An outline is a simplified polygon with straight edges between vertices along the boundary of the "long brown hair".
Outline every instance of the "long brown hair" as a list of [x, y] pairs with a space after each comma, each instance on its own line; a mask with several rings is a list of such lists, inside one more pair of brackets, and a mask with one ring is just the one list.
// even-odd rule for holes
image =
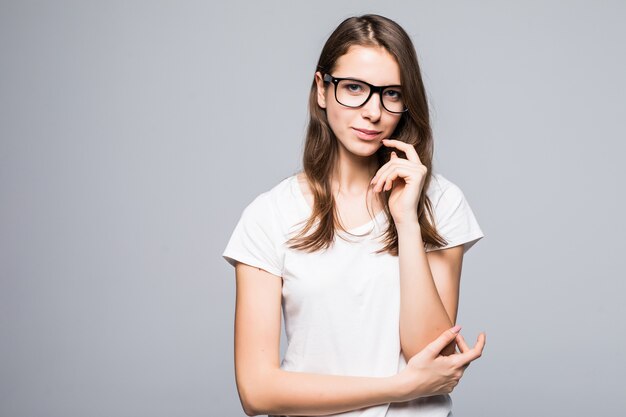
[[[396, 59], [400, 69], [403, 99], [408, 109], [401, 117], [392, 136], [396, 139], [413, 145], [418, 153], [421, 163], [429, 169], [418, 205], [417, 213], [423, 239], [425, 243], [440, 247], [447, 243], [437, 232], [433, 222], [426, 218], [426, 211], [433, 220], [433, 207], [425, 192], [431, 182], [433, 143], [426, 95], [414, 46], [405, 30], [392, 20], [378, 15], [368, 14], [349, 18], [343, 21], [328, 38], [321, 52], [316, 70], [326, 73], [332, 73], [338, 60], [352, 45], [383, 47]], [[313, 79], [309, 97], [309, 120], [303, 156], [303, 168], [314, 199], [314, 205], [311, 215], [297, 235], [289, 239], [290, 248], [312, 252], [330, 246], [334, 239], [336, 225], [341, 226], [337, 219], [335, 202], [332, 192], [330, 176], [338, 157], [337, 139], [328, 123], [325, 109], [319, 108], [316, 97], [316, 83]], [[381, 192], [385, 214], [389, 225], [384, 235], [384, 247], [376, 253], [387, 251], [397, 257], [398, 251], [397, 231], [390, 212], [388, 201], [390, 191]], [[379, 168], [390, 159], [391, 150], [382, 145], [375, 154]], [[399, 157], [404, 154], [400, 150], [394, 149]], [[317, 226], [311, 233], [307, 234], [317, 222]]]

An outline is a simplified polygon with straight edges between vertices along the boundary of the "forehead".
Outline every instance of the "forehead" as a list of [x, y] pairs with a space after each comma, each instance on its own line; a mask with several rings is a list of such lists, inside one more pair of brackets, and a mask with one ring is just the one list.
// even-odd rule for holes
[[352, 45], [345, 54], [338, 58], [332, 75], [339, 78], [344, 77], [356, 78], [370, 83], [376, 85], [387, 85], [400, 84], [400, 69], [395, 59], [384, 47], [378, 46], [368, 46]]

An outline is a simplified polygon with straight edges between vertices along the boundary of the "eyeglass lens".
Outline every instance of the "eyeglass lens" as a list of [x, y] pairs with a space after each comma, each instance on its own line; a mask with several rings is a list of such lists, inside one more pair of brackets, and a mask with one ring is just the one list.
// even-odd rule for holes
[[[346, 106], [353, 107], [358, 107], [364, 104], [370, 94], [370, 87], [366, 84], [353, 80], [340, 80], [336, 86], [336, 98], [338, 102]], [[395, 112], [402, 112], [404, 109], [404, 105], [401, 92], [399, 88], [390, 87], [385, 89], [381, 95], [383, 105], [388, 111]]]

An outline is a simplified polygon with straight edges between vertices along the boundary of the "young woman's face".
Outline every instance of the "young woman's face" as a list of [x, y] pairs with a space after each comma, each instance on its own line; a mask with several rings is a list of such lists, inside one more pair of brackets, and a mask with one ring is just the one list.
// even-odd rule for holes
[[[380, 94], [374, 93], [362, 107], [352, 108], [344, 106], [335, 99], [335, 86], [332, 82], [324, 84], [323, 79], [324, 73], [317, 72], [315, 76], [317, 87], [317, 100], [319, 106], [326, 109], [327, 118], [331, 128], [339, 141], [339, 146], [353, 154], [366, 157], [375, 153], [382, 144], [381, 140], [390, 137], [401, 118], [401, 114], [391, 113], [382, 106]], [[400, 70], [395, 58], [382, 47], [366, 47], [353, 45], [349, 48], [347, 53], [341, 56], [337, 61], [335, 67], [330, 75], [337, 78], [354, 78], [377, 86], [400, 85]]]

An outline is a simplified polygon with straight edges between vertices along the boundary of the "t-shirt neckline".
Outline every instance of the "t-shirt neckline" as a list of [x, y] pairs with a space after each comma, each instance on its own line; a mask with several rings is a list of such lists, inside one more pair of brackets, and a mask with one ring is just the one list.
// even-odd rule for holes
[[[291, 177], [292, 182], [292, 186], [297, 197], [299, 204], [302, 208], [304, 213], [308, 216], [310, 216], [312, 212], [312, 209], [306, 199], [299, 184], [297, 174], [296, 174]], [[369, 233], [373, 232], [377, 225], [379, 220], [383, 218], [385, 214], [384, 210], [380, 210], [371, 220], [366, 223], [361, 225], [347, 230], [347, 232], [353, 234], [357, 234], [370, 228], [372, 229]]]

